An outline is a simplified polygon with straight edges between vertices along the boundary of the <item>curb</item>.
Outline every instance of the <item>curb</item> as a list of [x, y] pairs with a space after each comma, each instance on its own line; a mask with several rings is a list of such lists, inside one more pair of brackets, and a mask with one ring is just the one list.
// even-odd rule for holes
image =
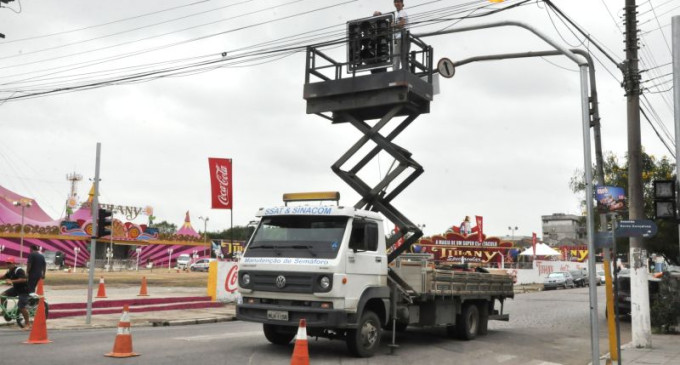
[[149, 323], [154, 327], [176, 326], [187, 325], [191, 325], [213, 323], [234, 321], [236, 320], [235, 316], [227, 316], [225, 317], [215, 317], [211, 318], [191, 319], [184, 320], [162, 321], [149, 321]]

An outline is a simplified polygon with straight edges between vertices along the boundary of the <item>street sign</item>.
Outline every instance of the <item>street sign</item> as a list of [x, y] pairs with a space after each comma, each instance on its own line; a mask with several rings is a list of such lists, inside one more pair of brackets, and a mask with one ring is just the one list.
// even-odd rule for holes
[[608, 231], [604, 232], [595, 232], [595, 247], [598, 248], [612, 248], [613, 246], [613, 236], [611, 231]]
[[450, 78], [454, 76], [455, 72], [455, 68], [452, 61], [447, 58], [443, 58], [438, 61], [437, 67], [439, 74], [443, 76], [443, 77]]
[[656, 234], [658, 230], [656, 225], [653, 221], [649, 220], [628, 220], [626, 221], [620, 221], [617, 226], [615, 231], [616, 237], [652, 237]]

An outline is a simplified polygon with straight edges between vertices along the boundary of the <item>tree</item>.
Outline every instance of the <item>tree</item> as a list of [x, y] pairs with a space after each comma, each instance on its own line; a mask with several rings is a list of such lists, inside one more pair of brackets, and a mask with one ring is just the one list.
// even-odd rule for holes
[[[660, 159], [648, 154], [642, 150], [642, 173], [644, 212], [646, 219], [654, 219], [653, 181], [675, 179], [675, 165], [665, 156]], [[645, 247], [650, 253], [655, 252], [664, 256], [668, 261], [676, 264], [680, 263], [678, 239], [678, 226], [676, 222], [658, 219], [654, 221], [659, 229], [655, 237], [644, 239]], [[604, 176], [604, 185], [621, 187], [628, 192], [628, 160], [626, 156], [624, 163], [620, 164], [619, 159], [611, 151], [605, 155], [603, 166]], [[585, 173], [578, 169], [570, 181], [570, 187], [574, 193], [583, 195], [585, 191]], [[628, 252], [629, 239], [617, 239], [618, 252]], [[593, 165], [593, 176], [596, 180], [596, 169]], [[626, 212], [622, 212], [623, 218], [628, 219]], [[581, 202], [585, 212], [585, 200]]]
[[175, 224], [167, 222], [168, 221], [162, 221], [158, 223], [154, 223], [153, 227], [158, 229], [160, 234], [170, 235], [175, 233], [177, 231], [177, 227]]
[[214, 233], [208, 232], [208, 236], [212, 239], [232, 240], [232, 230], [233, 232], [233, 241], [247, 241], [252, 233], [253, 233], [254, 227], [248, 226], [234, 226], [234, 227], [222, 231], [218, 233]]

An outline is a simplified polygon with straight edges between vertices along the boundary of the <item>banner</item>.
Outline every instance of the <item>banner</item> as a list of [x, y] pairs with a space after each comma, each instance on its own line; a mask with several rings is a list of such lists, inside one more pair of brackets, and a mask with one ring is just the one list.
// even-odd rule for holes
[[232, 186], [232, 160], [230, 159], [209, 158], [209, 165], [211, 184], [211, 191], [212, 209], [232, 209], [233, 205]]
[[483, 217], [481, 216], [475, 216], [478, 229], [478, 242], [481, 243], [484, 241], [483, 232]]
[[532, 241], [533, 255], [535, 258], [536, 254], [536, 249], [537, 237], [536, 233], [532, 233]]
[[611, 186], [601, 186], [597, 185], [595, 193], [597, 202], [597, 208], [600, 213], [606, 213], [626, 210], [626, 196], [623, 188]]

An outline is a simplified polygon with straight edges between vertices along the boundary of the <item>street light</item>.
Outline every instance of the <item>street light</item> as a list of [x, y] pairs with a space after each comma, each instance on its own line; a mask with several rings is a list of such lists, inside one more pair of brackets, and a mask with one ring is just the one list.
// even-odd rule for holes
[[209, 219], [210, 218], [206, 216], [206, 217], [199, 216], [199, 219], [203, 221], [204, 223], [204, 242], [205, 246], [204, 247], [203, 253], [204, 257], [206, 255], [207, 243], [207, 223]]
[[113, 257], [112, 249], [111, 247], [107, 247], [106, 250], [106, 254], [107, 260], [106, 269], [107, 271], [111, 271], [111, 265], [110, 263], [112, 255]]
[[173, 251], [173, 249], [172, 248], [168, 248], [167, 253], [168, 251], [168, 271], [172, 270], [171, 269], [171, 258]]
[[20, 263], [23, 259], [23, 253], [24, 231], [24, 226], [25, 208], [31, 207], [32, 205], [31, 201], [14, 201], [13, 204], [15, 206], [21, 206], [21, 225], [20, 246]]
[[511, 232], [511, 240], [515, 241], [514, 240], [514, 234], [517, 229], [518, 231], [518, 227], [517, 226], [511, 227], [513, 226], [509, 226], [508, 228]]
[[73, 264], [73, 270], [74, 274], [76, 270], [77, 260], [78, 254], [80, 250], [80, 248], [76, 247], [74, 249], [75, 256]]
[[139, 271], [139, 262], [142, 249], [143, 248], [139, 247], [135, 250], [137, 255], [136, 266], [136, 271]]

